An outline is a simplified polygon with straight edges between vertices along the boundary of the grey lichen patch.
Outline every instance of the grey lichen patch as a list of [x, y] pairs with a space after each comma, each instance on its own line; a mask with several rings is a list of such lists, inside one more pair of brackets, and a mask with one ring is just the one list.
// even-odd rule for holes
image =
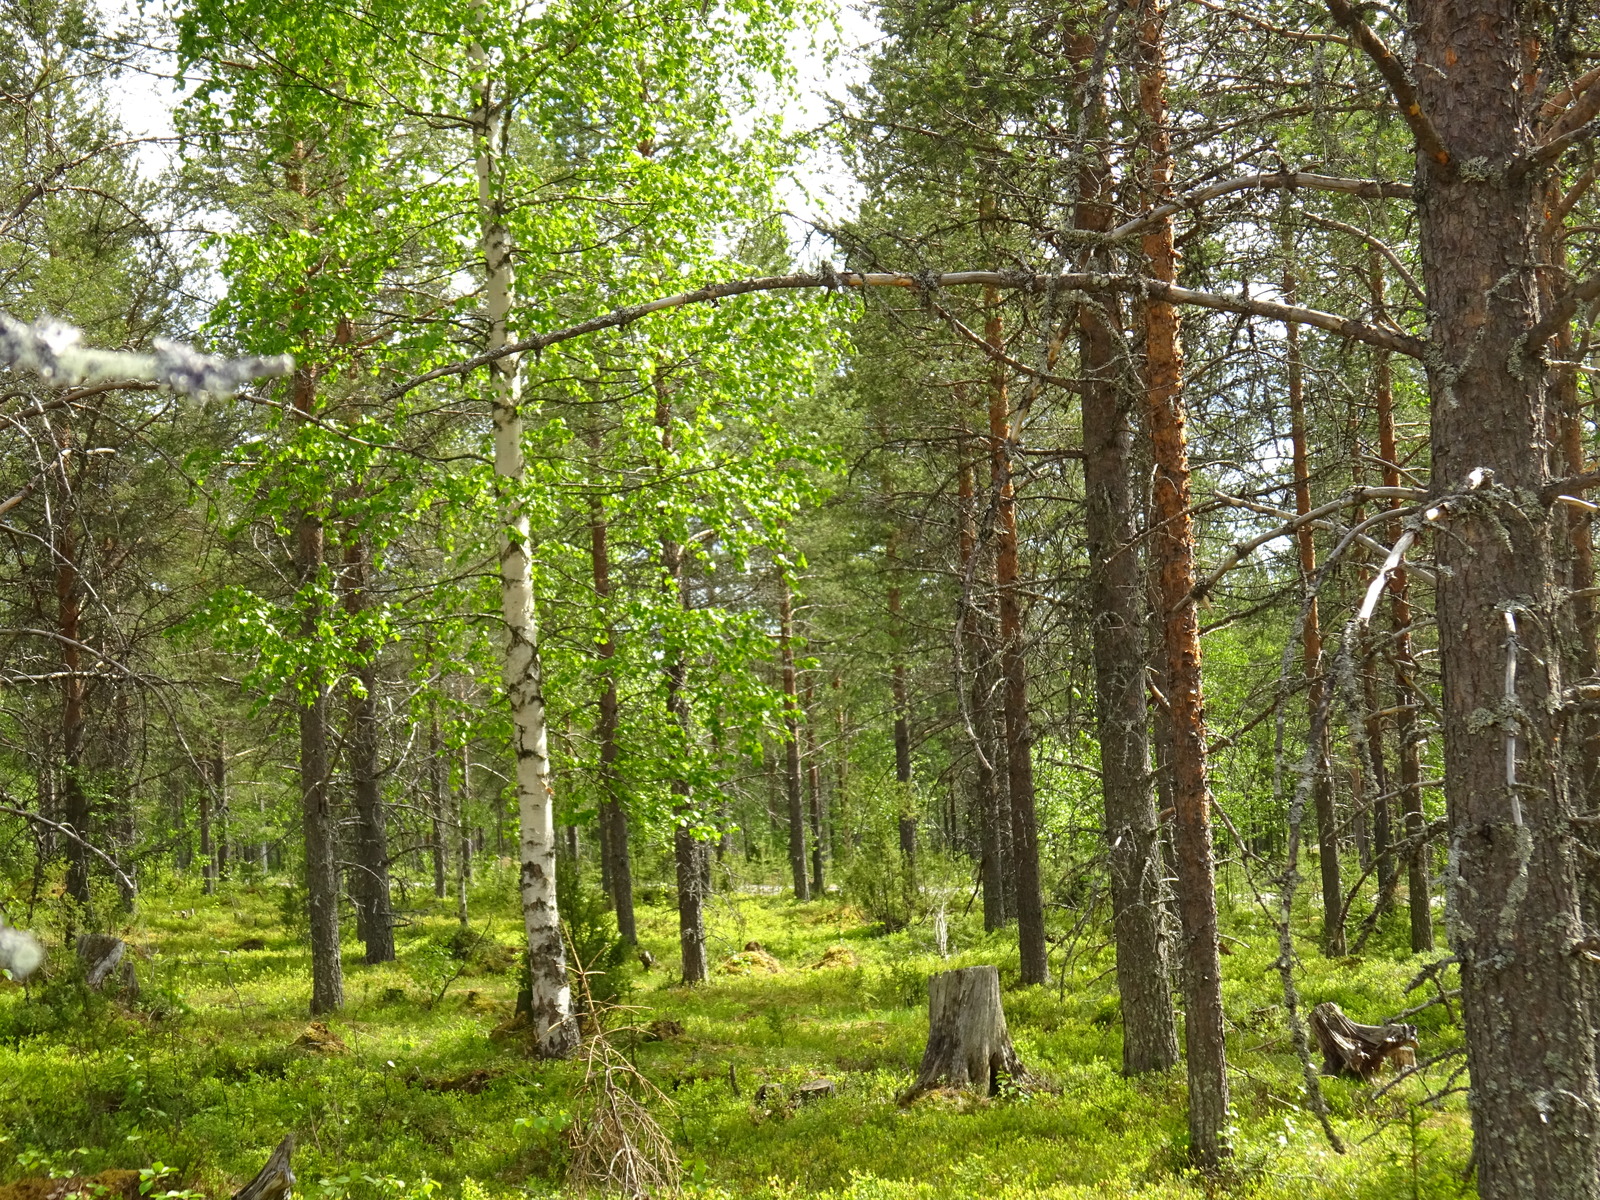
[[1529, 866], [1532, 855], [1532, 834], [1528, 827], [1519, 825], [1514, 828], [1517, 858], [1516, 868], [1507, 888], [1506, 897], [1499, 914], [1496, 929], [1496, 938], [1503, 948], [1502, 954], [1509, 958], [1519, 912], [1529, 886]]
[[1461, 179], [1472, 182], [1487, 182], [1495, 178], [1497, 172], [1489, 159], [1482, 156], [1477, 156], [1460, 161], [1458, 168], [1458, 174]]
[[1467, 720], [1467, 728], [1469, 733], [1480, 733], [1501, 728], [1502, 716], [1500, 712], [1480, 707], [1473, 710]]

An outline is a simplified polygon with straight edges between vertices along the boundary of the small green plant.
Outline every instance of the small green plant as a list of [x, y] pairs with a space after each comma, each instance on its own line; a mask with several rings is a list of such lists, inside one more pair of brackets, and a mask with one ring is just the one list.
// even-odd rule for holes
[[163, 1188], [163, 1184], [177, 1176], [177, 1169], [158, 1160], [149, 1166], [140, 1169], [139, 1195], [154, 1200], [205, 1200], [205, 1194], [197, 1189]]
[[605, 897], [574, 860], [563, 856], [557, 863], [558, 904], [572, 959], [571, 968], [586, 973], [586, 986], [574, 986], [573, 994], [588, 1016], [588, 1004], [601, 1009], [622, 1003], [631, 989], [631, 979], [625, 966], [629, 957], [629, 947], [620, 937]]
[[762, 1014], [762, 1018], [773, 1038], [774, 1043], [780, 1047], [787, 1044], [788, 1036], [792, 1026], [792, 1020], [788, 1012], [781, 1008], [773, 1007], [765, 1010]]
[[89, 1152], [84, 1146], [52, 1154], [36, 1147], [29, 1146], [22, 1149], [17, 1153], [15, 1161], [26, 1176], [43, 1174], [53, 1179], [69, 1178], [78, 1174], [73, 1162]]

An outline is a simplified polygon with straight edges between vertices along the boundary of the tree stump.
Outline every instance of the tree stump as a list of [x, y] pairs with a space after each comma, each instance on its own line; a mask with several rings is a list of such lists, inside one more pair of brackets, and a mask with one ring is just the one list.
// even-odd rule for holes
[[125, 951], [125, 943], [115, 936], [102, 934], [86, 934], [79, 937], [77, 943], [77, 953], [85, 968], [85, 984], [92, 990], [99, 991], [106, 981], [121, 962]]
[[1002, 1076], [1020, 1082], [1027, 1079], [1027, 1072], [1015, 1053], [1001, 1003], [998, 969], [992, 965], [953, 970], [932, 976], [929, 981], [929, 1038], [917, 1079], [900, 1099], [904, 1105], [928, 1091], [942, 1087], [976, 1090], [990, 1097], [998, 1092]]
[[1313, 1009], [1311, 1023], [1324, 1057], [1323, 1073], [1332, 1076], [1347, 1074], [1369, 1081], [1386, 1061], [1394, 1061], [1397, 1066], [1413, 1065], [1418, 1032], [1414, 1025], [1398, 1024], [1375, 1026], [1358, 1024], [1350, 1020], [1334, 1002], [1323, 1002]]
[[291, 1168], [290, 1161], [294, 1145], [294, 1138], [290, 1134], [280, 1142], [256, 1176], [233, 1196], [233, 1200], [284, 1200], [295, 1183], [295, 1176]]

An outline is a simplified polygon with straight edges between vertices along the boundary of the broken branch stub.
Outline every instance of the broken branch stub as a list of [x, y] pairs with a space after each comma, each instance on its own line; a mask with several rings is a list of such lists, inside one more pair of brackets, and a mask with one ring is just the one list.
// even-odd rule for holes
[[1028, 1073], [1014, 1050], [1001, 1003], [998, 969], [994, 966], [979, 966], [946, 971], [929, 979], [929, 1037], [917, 1079], [901, 1098], [902, 1105], [929, 1091], [944, 1087], [973, 1090], [988, 1097], [999, 1093], [1002, 1076], [1020, 1084], [1028, 1079]]

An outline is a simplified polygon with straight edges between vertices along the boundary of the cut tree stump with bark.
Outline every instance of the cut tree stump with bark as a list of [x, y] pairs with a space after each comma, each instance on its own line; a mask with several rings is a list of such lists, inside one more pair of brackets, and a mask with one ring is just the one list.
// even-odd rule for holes
[[932, 976], [929, 981], [929, 1038], [917, 1079], [899, 1100], [906, 1105], [928, 1091], [944, 1087], [975, 1090], [988, 1097], [998, 1093], [1002, 1076], [1022, 1084], [1029, 1076], [1014, 1050], [1001, 1003], [998, 969], [992, 965], [956, 969]]
[[1349, 1074], [1369, 1081], [1388, 1060], [1399, 1068], [1414, 1065], [1417, 1042], [1417, 1028], [1410, 1024], [1362, 1025], [1351, 1021], [1334, 1002], [1322, 1002], [1312, 1011], [1312, 1026], [1324, 1056], [1323, 1074], [1334, 1076]]

